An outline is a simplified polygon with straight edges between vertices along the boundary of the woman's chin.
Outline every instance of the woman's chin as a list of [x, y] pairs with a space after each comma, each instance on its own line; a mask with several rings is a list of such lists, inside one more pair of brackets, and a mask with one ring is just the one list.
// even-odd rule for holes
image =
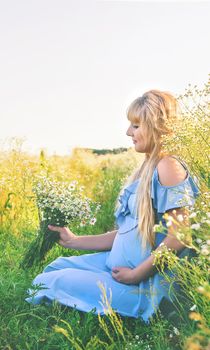
[[134, 144], [134, 147], [135, 151], [141, 153], [145, 153], [145, 150], [141, 147], [140, 147], [136, 144]]

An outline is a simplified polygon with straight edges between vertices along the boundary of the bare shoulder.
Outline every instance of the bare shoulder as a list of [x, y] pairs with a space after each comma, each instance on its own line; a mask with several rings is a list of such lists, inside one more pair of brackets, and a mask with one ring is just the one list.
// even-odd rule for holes
[[187, 176], [187, 173], [185, 169], [182, 165], [178, 160], [174, 158], [169, 156], [166, 156], [160, 160], [157, 166], [159, 181], [163, 186], [173, 186], [178, 184], [185, 180]]

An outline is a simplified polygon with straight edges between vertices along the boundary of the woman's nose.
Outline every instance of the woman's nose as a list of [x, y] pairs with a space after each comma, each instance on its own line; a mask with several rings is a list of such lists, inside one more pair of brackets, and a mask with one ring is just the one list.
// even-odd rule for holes
[[128, 136], [132, 136], [132, 128], [130, 125], [126, 132], [127, 137]]

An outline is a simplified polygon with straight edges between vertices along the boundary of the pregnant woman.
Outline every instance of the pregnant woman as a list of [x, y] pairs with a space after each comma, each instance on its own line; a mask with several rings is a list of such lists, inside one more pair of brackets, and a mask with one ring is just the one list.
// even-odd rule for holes
[[[100, 252], [68, 257], [59, 257], [45, 268], [43, 272], [36, 277], [33, 282], [34, 287], [40, 286], [35, 293], [29, 290], [30, 295], [26, 300], [31, 303], [37, 304], [43, 301], [49, 302], [56, 300], [61, 304], [76, 308], [81, 311], [88, 312], [94, 309], [96, 313], [105, 314], [103, 302], [102, 289], [106, 294], [113, 309], [123, 316], [140, 317], [147, 322], [157, 309], [162, 299], [173, 299], [169, 292], [169, 285], [154, 266], [154, 254], [150, 253], [166, 248], [174, 250], [179, 257], [186, 248], [184, 244], [178, 240], [176, 233], [179, 228], [188, 224], [188, 207], [192, 206], [199, 191], [185, 163], [174, 155], [169, 153], [164, 150], [163, 138], [172, 135], [172, 126], [175, 122], [177, 114], [177, 101], [170, 93], [157, 90], [151, 90], [134, 100], [128, 108], [127, 116], [130, 123], [126, 135], [131, 137], [136, 151], [145, 154], [144, 162], [131, 176], [121, 192], [115, 214], [117, 226], [117, 230], [98, 235], [77, 236], [66, 227], [49, 226], [50, 230], [59, 232], [60, 236], [59, 244], [68, 249], [96, 250]], [[160, 223], [166, 228], [160, 232], [155, 232], [154, 225]], [[163, 217], [166, 212], [172, 219], [167, 223]]]

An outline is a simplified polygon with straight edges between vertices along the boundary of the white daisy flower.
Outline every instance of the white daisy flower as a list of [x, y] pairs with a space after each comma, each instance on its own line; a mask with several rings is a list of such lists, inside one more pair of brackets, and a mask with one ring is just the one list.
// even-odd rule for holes
[[183, 215], [179, 214], [178, 216], [177, 214], [177, 219], [179, 222], [183, 222], [184, 218], [183, 219]]
[[195, 230], [199, 230], [200, 228], [200, 223], [194, 223], [196, 224], [192, 224], [191, 227], [191, 228]]

